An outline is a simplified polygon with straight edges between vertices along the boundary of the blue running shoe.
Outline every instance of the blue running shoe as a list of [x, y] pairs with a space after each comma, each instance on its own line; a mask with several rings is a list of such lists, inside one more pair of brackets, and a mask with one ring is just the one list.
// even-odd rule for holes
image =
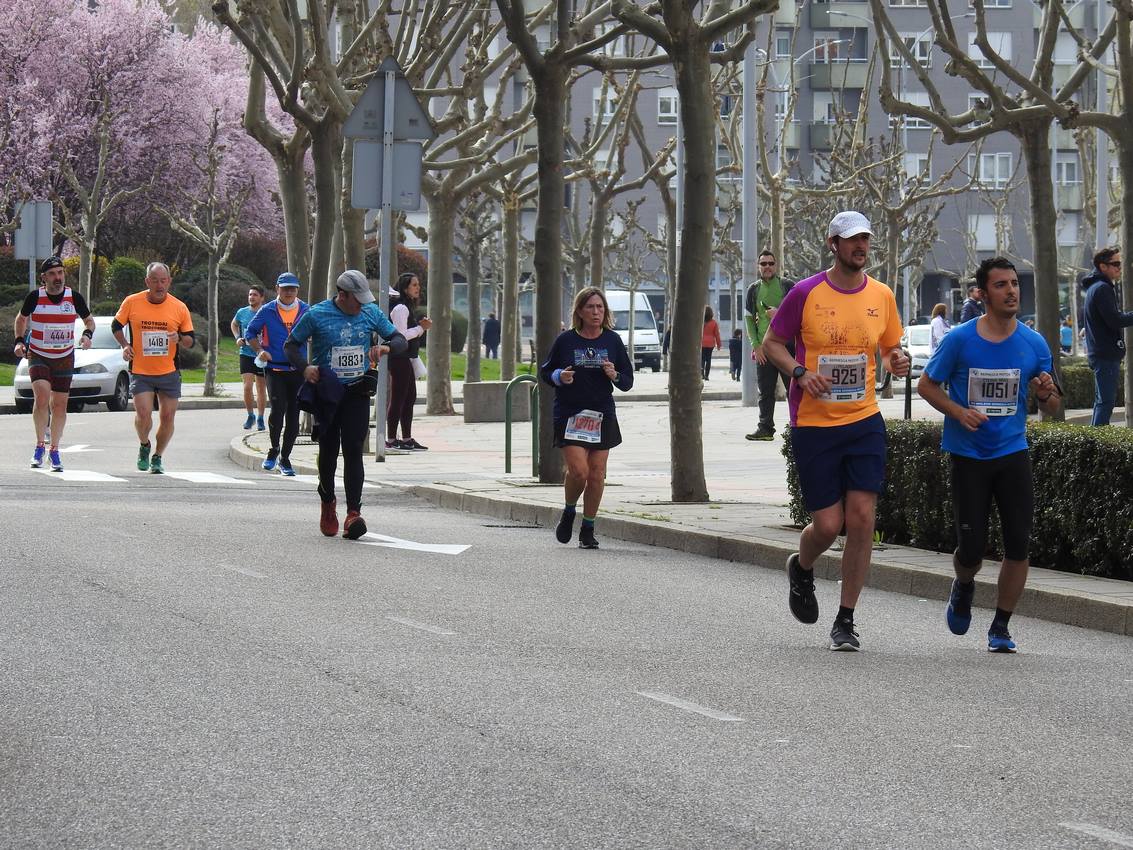
[[60, 454], [57, 448], [51, 448], [49, 451], [49, 460], [52, 471], [63, 471], [63, 466], [61, 461]]
[[262, 469], [266, 471], [271, 471], [275, 469], [277, 464], [278, 450], [276, 449], [269, 449], [267, 456], [262, 464]]
[[263, 432], [266, 428], [265, 421], [263, 416], [258, 416], [256, 420], [256, 424], [257, 430]]
[[249, 412], [244, 423], [243, 428], [245, 430], [249, 430], [255, 425], [256, 421], [256, 417], [254, 413]]
[[971, 621], [971, 607], [974, 595], [974, 581], [965, 585], [954, 579], [946, 612], [946, 618], [949, 629], [954, 635], [964, 635], [968, 631]]
[[295, 470], [291, 467], [290, 463], [281, 460], [278, 464], [280, 473], [284, 476], [293, 477], [296, 475]]
[[46, 451], [46, 446], [43, 444], [38, 444], [34, 450], [31, 462], [31, 468], [38, 468], [42, 467]]
[[988, 633], [988, 651], [995, 653], [1017, 653], [1017, 647], [1010, 634], [1006, 628], [998, 629], [993, 627]]

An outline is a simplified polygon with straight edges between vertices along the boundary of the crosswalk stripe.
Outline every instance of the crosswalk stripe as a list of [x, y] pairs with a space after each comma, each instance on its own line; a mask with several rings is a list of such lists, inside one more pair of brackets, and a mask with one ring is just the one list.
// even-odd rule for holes
[[31, 470], [55, 479], [69, 482], [126, 482], [126, 479], [113, 476], [105, 473], [87, 470], [78, 470], [68, 469], [61, 471], [54, 471], [44, 468]]

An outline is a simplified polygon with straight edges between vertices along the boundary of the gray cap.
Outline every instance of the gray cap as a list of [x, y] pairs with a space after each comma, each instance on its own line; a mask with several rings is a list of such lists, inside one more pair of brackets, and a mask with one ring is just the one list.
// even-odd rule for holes
[[366, 276], [360, 271], [351, 269], [346, 271], [339, 276], [336, 283], [337, 288], [353, 295], [362, 304], [374, 303], [375, 298], [370, 289]]
[[827, 234], [828, 238], [835, 236], [842, 238], [847, 238], [864, 233], [873, 235], [869, 221], [862, 213], [851, 210], [840, 212], [834, 216], [829, 225]]

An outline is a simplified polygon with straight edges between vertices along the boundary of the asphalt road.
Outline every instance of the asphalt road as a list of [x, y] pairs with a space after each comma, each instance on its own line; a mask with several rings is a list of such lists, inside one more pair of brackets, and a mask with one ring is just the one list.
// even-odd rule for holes
[[939, 603], [869, 590], [859, 609], [862, 654], [830, 653], [824, 646], [838, 589], [820, 581], [821, 625], [801, 627], [786, 612], [784, 574], [611, 540], [594, 553], [556, 544], [550, 532], [440, 510], [380, 486], [365, 493], [370, 531], [448, 552], [321, 538], [313, 484], [237, 469], [225, 457], [240, 411], [185, 411], [166, 459], [167, 477], [135, 472], [132, 414], [88, 413], [70, 417], [65, 445], [93, 448], [64, 454], [69, 478], [82, 470], [123, 480], [74, 480], [30, 470], [29, 418], [0, 416], [0, 509], [4, 546], [0, 578], [0, 847], [402, 847], [1133, 848], [1132, 666], [1129, 639], [1021, 618], [1014, 624], [1020, 655], [988, 655], [979, 619], [964, 639], [947, 634]]

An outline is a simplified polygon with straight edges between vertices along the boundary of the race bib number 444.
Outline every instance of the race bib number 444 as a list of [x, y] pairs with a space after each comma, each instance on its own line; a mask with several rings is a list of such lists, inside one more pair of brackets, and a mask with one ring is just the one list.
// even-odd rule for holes
[[43, 332], [41, 347], [45, 349], [56, 350], [63, 350], [73, 347], [74, 341], [74, 323], [68, 323], [64, 325], [46, 327]]
[[863, 353], [850, 355], [820, 355], [818, 359], [818, 373], [827, 379], [831, 385], [830, 391], [822, 396], [823, 400], [840, 403], [862, 401], [866, 396], [866, 376], [868, 364], [867, 355]]
[[980, 411], [990, 417], [1014, 416], [1017, 411], [1021, 377], [1021, 369], [992, 369], [970, 368], [968, 382], [968, 403], [970, 407]]

